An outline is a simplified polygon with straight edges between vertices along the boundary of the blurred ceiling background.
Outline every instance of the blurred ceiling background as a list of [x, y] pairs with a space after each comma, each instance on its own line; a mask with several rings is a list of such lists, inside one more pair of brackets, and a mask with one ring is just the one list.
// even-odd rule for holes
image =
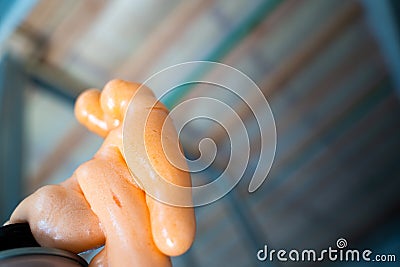
[[[250, 162], [239, 185], [221, 200], [196, 210], [198, 222], [197, 239], [188, 253], [173, 259], [175, 266], [274, 266], [291, 265], [278, 262], [258, 262], [256, 252], [265, 245], [276, 249], [309, 248], [322, 249], [335, 245], [338, 238], [346, 238], [351, 248], [371, 249], [375, 252], [396, 254], [400, 261], [400, 232], [399, 228], [400, 188], [400, 107], [399, 103], [400, 83], [399, 16], [400, 6], [397, 1], [273, 0], [238, 1], [204, 1], [117, 0], [55, 1], [49, 0], [1, 2], [0, 39], [1, 50], [0, 73], [1, 143], [0, 168], [1, 195], [0, 214], [3, 222], [22, 198], [44, 184], [60, 182], [70, 176], [81, 163], [91, 158], [102, 140], [78, 125], [73, 115], [73, 103], [79, 93], [90, 87], [102, 88], [107, 81], [115, 77], [141, 82], [158, 71], [175, 64], [195, 60], [207, 60], [225, 63], [245, 73], [259, 86], [269, 103], [275, 118], [277, 134], [277, 149], [275, 159], [267, 180], [256, 193], [248, 194], [247, 187], [260, 155], [260, 130], [250, 109], [241, 101], [217, 88], [208, 86], [187, 86], [163, 100], [169, 108], [189, 99], [204, 96], [219, 99], [233, 108], [243, 121], [250, 137], [251, 151]], [[193, 158], [198, 157], [198, 141], [209, 136], [218, 146], [217, 160], [207, 169], [193, 175], [193, 181], [209, 181], [217, 177], [226, 166], [230, 150], [229, 138], [223, 128], [212, 122], [193, 122], [180, 136], [186, 153]], [[221, 74], [212, 69], [197, 70], [196, 75], [203, 78]], [[192, 108], [200, 112], [208, 107], [199, 103]], [[233, 123], [229, 115], [221, 125]], [[254, 92], [243, 88], [243, 92], [251, 97]], [[259, 99], [248, 105], [258, 107]], [[347, 262], [346, 266], [359, 265]], [[329, 264], [341, 266], [340, 262]]]

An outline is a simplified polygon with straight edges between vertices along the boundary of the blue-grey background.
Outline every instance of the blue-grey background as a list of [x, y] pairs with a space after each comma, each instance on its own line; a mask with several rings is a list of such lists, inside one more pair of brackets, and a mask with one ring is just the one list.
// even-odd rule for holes
[[[277, 138], [276, 158], [266, 182], [253, 195], [247, 192], [249, 179], [258, 161], [260, 132], [249, 109], [235, 97], [215, 88], [196, 86], [184, 87], [164, 100], [170, 108], [186, 99], [202, 96], [214, 97], [222, 100], [236, 110], [244, 122], [251, 138], [251, 154], [250, 163], [240, 184], [220, 201], [195, 209], [198, 223], [196, 241], [188, 253], [173, 260], [176, 266], [264, 266], [309, 265], [364, 266], [363, 262], [307, 263], [258, 262], [255, 253], [265, 245], [272, 249], [322, 249], [336, 246], [337, 238], [346, 238], [349, 248], [370, 249], [376, 254], [395, 254], [398, 264], [400, 260], [400, 102], [400, 52], [399, 48], [400, 6], [399, 1], [273, 0], [237, 1], [220, 0], [168, 1], [89, 0], [85, 1], [10, 1], [0, 0], [0, 219], [4, 222], [21, 199], [42, 185], [59, 182], [70, 176], [79, 164], [90, 158], [101, 143], [101, 139], [90, 133], [77, 123], [73, 116], [73, 103], [78, 93], [89, 87], [101, 88], [108, 80], [116, 77], [142, 82], [157, 71], [174, 64], [192, 60], [208, 60], [221, 62], [239, 69], [255, 81], [269, 102], [276, 120]], [[205, 137], [213, 138], [219, 149], [217, 160], [210, 168], [193, 176], [194, 184], [214, 179], [226, 165], [230, 150], [228, 137], [219, 125], [207, 122], [195, 122], [182, 132], [182, 142], [188, 156], [196, 159], [198, 141]], [[197, 72], [200, 77], [219, 74], [210, 69]], [[208, 108], [199, 104], [192, 109], [200, 110]], [[259, 102], [256, 98], [251, 105], [256, 108]], [[396, 263], [381, 263], [385, 266], [396, 266]]]

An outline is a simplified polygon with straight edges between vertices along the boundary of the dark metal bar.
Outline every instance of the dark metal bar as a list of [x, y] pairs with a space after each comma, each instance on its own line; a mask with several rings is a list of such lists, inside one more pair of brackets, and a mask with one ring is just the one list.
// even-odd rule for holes
[[22, 185], [23, 145], [23, 130], [24, 90], [27, 80], [23, 68], [14, 60], [9, 55], [5, 55], [0, 61], [0, 122], [1, 126], [0, 137], [0, 221], [3, 222], [8, 218], [12, 210], [21, 199], [22, 195]]

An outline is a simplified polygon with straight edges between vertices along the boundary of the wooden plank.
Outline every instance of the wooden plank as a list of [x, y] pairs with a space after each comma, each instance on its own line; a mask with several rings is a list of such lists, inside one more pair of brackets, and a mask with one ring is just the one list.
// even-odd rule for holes
[[[350, 25], [360, 17], [361, 13], [361, 6], [357, 3], [352, 2], [345, 7], [325, 25], [319, 29], [317, 33], [303, 46], [298, 49], [295, 54], [287, 57], [266, 79], [262, 82], [260, 87], [268, 100], [270, 101], [274, 94], [281, 88], [314, 58], [332, 41], [336, 38]], [[251, 114], [247, 112], [248, 110], [247, 103], [241, 102], [234, 109], [243, 120], [247, 120]], [[210, 132], [209, 135], [212, 136], [215, 142], [220, 142], [222, 137], [220, 132]], [[223, 124], [231, 125], [234, 118], [228, 118]], [[253, 103], [258, 103], [258, 96], [256, 96], [248, 102]]]
[[137, 80], [144, 77], [153, 63], [165, 51], [166, 47], [170, 46], [181, 33], [184, 28], [199, 16], [203, 14], [203, 11], [207, 9], [213, 2], [209, 0], [200, 1], [196, 0], [197, 1], [185, 1], [180, 4], [173, 10], [171, 14], [164, 19], [147, 39], [142, 42], [140, 46], [113, 74], [112, 76], [124, 78], [130, 80]]
[[44, 59], [54, 65], [63, 65], [59, 63], [63, 61], [73, 46], [81, 36], [85, 34], [92, 24], [96, 23], [96, 18], [107, 6], [107, 2], [104, 0], [87, 0], [83, 1], [79, 1], [76, 7], [73, 8], [65, 19], [59, 23], [53, 33], [49, 36], [49, 40], [44, 53]]

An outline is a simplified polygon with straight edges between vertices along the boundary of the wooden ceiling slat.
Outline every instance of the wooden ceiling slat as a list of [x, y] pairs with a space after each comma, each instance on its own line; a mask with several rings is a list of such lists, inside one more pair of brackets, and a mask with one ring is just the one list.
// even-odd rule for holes
[[62, 1], [44, 0], [40, 0], [32, 10], [30, 14], [22, 24], [22, 27], [25, 27], [41, 35], [50, 36], [53, 32], [63, 20], [69, 17], [69, 11], [74, 9], [78, 5], [80, 1]]
[[214, 1], [206, 0], [201, 1], [195, 0], [197, 1], [184, 1], [174, 9], [170, 15], [166, 17], [150, 35], [147, 39], [143, 41], [138, 49], [131, 54], [128, 58], [113, 74], [115, 77], [119, 77], [131, 80], [144, 80], [152, 63], [157, 61], [157, 58], [163, 53], [166, 48], [170, 46], [188, 24], [202, 14]]
[[[341, 170], [345, 169], [350, 171], [357, 160], [360, 154], [368, 154], [371, 147], [368, 145], [372, 143], [376, 144], [392, 135], [393, 131], [387, 125], [394, 122], [394, 116], [388, 119], [387, 114], [392, 112], [395, 108], [397, 104], [392, 97], [385, 99], [380, 103], [363, 118], [355, 123], [354, 126], [338, 139], [332, 142], [330, 146], [325, 148], [314, 160], [308, 162], [296, 171], [296, 179], [292, 180], [297, 184], [302, 184], [301, 189], [301, 194], [297, 194], [293, 192], [295, 187], [293, 183], [288, 183], [273, 192], [272, 195], [281, 197], [291, 195], [290, 200], [282, 204], [288, 212], [297, 209], [326, 188], [327, 191], [333, 182], [337, 182], [335, 177], [339, 177]], [[325, 176], [324, 179], [316, 179], [322, 172]], [[364, 133], [366, 128], [370, 129], [367, 137]], [[371, 125], [371, 121], [376, 121], [376, 124]], [[270, 202], [275, 198], [271, 195]], [[272, 203], [263, 203], [264, 206]], [[343, 157], [338, 156], [344, 153]], [[351, 151], [347, 151], [348, 146]], [[314, 172], [319, 169], [318, 173]], [[336, 158], [332, 159], [334, 155]]]
[[[311, 39], [307, 41], [305, 45], [297, 50], [294, 55], [288, 56], [271, 74], [267, 76], [265, 80], [261, 82], [260, 87], [267, 99], [270, 101], [274, 94], [281, 88], [303, 68], [326, 47], [327, 44], [333, 40], [351, 24], [361, 16], [361, 8], [358, 3], [352, 2], [346, 6], [333, 18], [316, 33]], [[247, 105], [243, 101], [234, 109], [243, 120], [245, 120], [252, 114], [249, 114]], [[219, 132], [213, 132], [215, 129], [211, 129], [209, 136], [213, 136], [214, 142], [220, 142], [223, 135]], [[259, 101], [258, 96], [256, 94], [248, 103], [258, 103]], [[224, 123], [226, 125], [230, 125], [234, 122], [234, 118], [228, 118]]]
[[103, 10], [107, 6], [107, 2], [104, 0], [86, 0], [84, 1], [79, 1], [76, 8], [72, 9], [69, 13], [68, 17], [60, 23], [49, 38], [49, 43], [45, 52], [44, 59], [54, 65], [56, 65], [63, 61], [75, 42], [83, 35], [84, 35], [90, 26], [94, 23], [96, 23], [96, 18]]
[[[236, 66], [238, 61], [242, 58], [247, 56], [250, 50], [255, 48], [253, 47], [260, 42], [267, 36], [269, 31], [273, 30], [275, 27], [279, 27], [279, 23], [281, 23], [281, 21], [288, 13], [293, 12], [295, 8], [301, 5], [305, 1], [302, 0], [298, 1], [285, 1], [281, 4], [277, 6], [276, 10], [270, 15], [244, 38], [242, 42], [230, 52], [228, 53], [226, 57], [221, 60], [222, 63], [232, 66]], [[205, 80], [216, 80], [215, 77], [219, 77], [222, 73], [218, 72], [222, 69], [216, 69], [209, 72], [206, 76]], [[201, 92], [194, 89], [184, 98], [189, 99], [197, 97]]]

